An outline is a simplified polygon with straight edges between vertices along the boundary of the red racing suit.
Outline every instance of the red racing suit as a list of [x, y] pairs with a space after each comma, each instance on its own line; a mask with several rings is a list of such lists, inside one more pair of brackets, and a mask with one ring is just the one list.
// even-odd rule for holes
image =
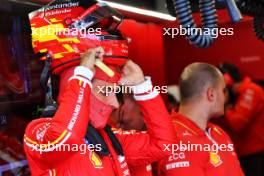
[[[128, 165], [128, 166], [131, 176], [153, 176], [152, 169], [152, 165], [150, 164], [146, 165], [134, 166]], [[108, 124], [113, 128], [111, 129], [115, 129], [116, 127], [116, 123], [110, 118], [109, 117]], [[134, 130], [130, 130], [133, 134], [133, 131], [136, 131]]]
[[230, 109], [228, 109], [225, 116], [225, 120], [227, 123], [227, 125], [232, 129], [228, 131], [232, 138], [236, 147], [239, 156], [243, 156], [259, 152], [264, 151], [264, 92], [262, 88], [258, 85], [252, 82], [249, 78], [245, 78], [241, 83], [238, 88], [238, 92], [239, 96], [237, 101], [234, 107]]
[[131, 176], [150, 176], [154, 175], [152, 173], [152, 167], [150, 163], [149, 165], [137, 166], [133, 166], [135, 167], [128, 166], [131, 174]]
[[133, 166], [142, 165], [146, 165], [165, 157], [171, 153], [164, 150], [164, 145], [175, 143], [176, 140], [172, 123], [161, 98], [156, 90], [150, 91], [152, 87], [151, 81], [149, 80], [137, 86], [134, 92], [134, 97], [140, 106], [142, 112], [148, 129], [147, 133], [128, 132], [119, 130], [114, 133], [121, 144], [124, 152], [124, 156], [118, 156], [112, 146], [111, 142], [106, 134], [103, 130], [98, 130], [108, 147], [110, 152], [108, 156], [98, 156], [91, 146], [86, 148], [85, 153], [79, 147], [89, 146], [88, 142], [84, 140], [89, 120], [90, 95], [91, 91], [91, 81], [94, 74], [88, 69], [80, 66], [75, 68], [74, 74], [69, 80], [66, 89], [63, 94], [59, 108], [53, 118], [42, 118], [32, 121], [26, 129], [24, 140], [24, 148], [29, 164], [31, 170], [32, 176], [46, 176], [50, 175], [67, 176], [78, 176], [82, 175], [86, 176], [113, 176], [130, 175], [127, 164]]
[[[178, 114], [173, 114], [173, 121], [177, 135], [178, 139], [180, 142], [178, 146], [174, 146], [175, 152], [171, 156], [166, 159], [161, 160], [158, 164], [158, 170], [159, 176], [225, 176], [242, 176], [244, 175], [242, 171], [238, 160], [233, 148], [233, 144], [228, 136], [222, 129], [215, 125], [209, 123], [207, 127], [207, 132], [205, 132], [201, 129], [193, 122], [186, 117], [182, 115]], [[208, 147], [210, 145], [212, 150]], [[216, 146], [218, 146], [218, 151]]]

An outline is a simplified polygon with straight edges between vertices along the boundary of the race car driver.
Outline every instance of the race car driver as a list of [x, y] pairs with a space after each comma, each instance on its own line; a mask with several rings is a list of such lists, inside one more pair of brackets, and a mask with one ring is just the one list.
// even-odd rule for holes
[[208, 122], [210, 118], [220, 116], [224, 114], [225, 93], [225, 84], [223, 76], [217, 68], [211, 65], [204, 63], [193, 63], [185, 68], [181, 75], [179, 83], [181, 100], [178, 114], [172, 115], [177, 137], [180, 141], [178, 145], [168, 146], [168, 150], [171, 149], [175, 152], [171, 156], [159, 162], [158, 169], [159, 175], [170, 176], [184, 176], [188, 175], [205, 176], [225, 176], [229, 175], [240, 176], [244, 175], [242, 171], [231, 141], [227, 134], [222, 129], [215, 125]]
[[[163, 152], [163, 146], [175, 142], [175, 137], [173, 128], [168, 114], [161, 98], [155, 90], [152, 91], [151, 81], [147, 78], [145, 79], [139, 66], [129, 60], [124, 67], [122, 71], [123, 77], [118, 81], [125, 85], [135, 85], [134, 93], [134, 97], [137, 101], [144, 116], [148, 130], [147, 133], [135, 133], [116, 131], [114, 136], [106, 125], [107, 120], [113, 108], [117, 108], [118, 104], [114, 92], [110, 95], [106, 96], [98, 90], [100, 86], [113, 86], [113, 83], [106, 81], [110, 78], [102, 74], [98, 77], [97, 69], [94, 68], [96, 53], [99, 53], [101, 59], [104, 51], [100, 48], [90, 49], [82, 58], [79, 67], [67, 69], [61, 73], [59, 104], [58, 110], [53, 118], [42, 118], [32, 121], [28, 126], [25, 133], [24, 142], [24, 147], [32, 174], [32, 176], [45, 175], [84, 175], [95, 176], [106, 175], [110, 176], [119, 175], [130, 175], [127, 167], [127, 163], [131, 165], [146, 165], [152, 162], [160, 159], [169, 154], [168, 151]], [[97, 135], [96, 137], [102, 139], [101, 145], [102, 149], [100, 154], [88, 149], [84, 155], [79, 151], [69, 151], [58, 150], [63, 145], [84, 144], [89, 145], [91, 141], [87, 141], [87, 134], [92, 132]], [[87, 127], [90, 121], [93, 128]]]
[[234, 143], [244, 171], [245, 171], [246, 175], [263, 175], [264, 173], [263, 167], [264, 145], [264, 129], [263, 131], [264, 123], [264, 93], [263, 88], [255, 83], [248, 77], [243, 78], [239, 70], [235, 65], [228, 63], [223, 63], [218, 66], [224, 75], [227, 86], [228, 84], [229, 94], [229, 100], [225, 115], [223, 119], [223, 123], [227, 128], [230, 135]]

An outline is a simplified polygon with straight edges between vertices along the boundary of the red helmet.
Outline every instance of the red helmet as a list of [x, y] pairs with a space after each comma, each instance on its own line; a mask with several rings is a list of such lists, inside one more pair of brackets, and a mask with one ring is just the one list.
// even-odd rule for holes
[[118, 25], [122, 22], [123, 16], [112, 9], [104, 3], [99, 2], [92, 0], [56, 0], [37, 10], [30, 13], [29, 16], [32, 32], [32, 44], [35, 53], [41, 54], [41, 59], [51, 58], [51, 70], [53, 74], [58, 74], [66, 68], [73, 66], [78, 65], [80, 61], [80, 54], [84, 53], [87, 49], [98, 46], [102, 46], [105, 50], [105, 54], [103, 62], [106, 64], [122, 66], [127, 61], [128, 55], [128, 45], [127, 41], [117, 29]]

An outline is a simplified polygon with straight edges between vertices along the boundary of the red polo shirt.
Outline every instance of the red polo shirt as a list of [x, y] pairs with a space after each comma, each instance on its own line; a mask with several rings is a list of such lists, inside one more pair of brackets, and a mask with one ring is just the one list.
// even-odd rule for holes
[[[159, 162], [158, 171], [160, 176], [184, 176], [188, 175], [205, 176], [225, 176], [229, 175], [236, 176], [242, 176], [244, 175], [242, 171], [236, 154], [233, 149], [233, 145], [229, 137], [222, 129], [217, 126], [213, 124], [208, 124], [206, 132], [199, 128], [195, 123], [184, 116], [179, 114], [173, 114], [173, 121], [177, 137], [180, 141], [181, 144], [187, 146], [190, 149], [184, 150], [177, 149], [170, 157]], [[178, 144], [179, 149], [180, 148], [180, 144]]]

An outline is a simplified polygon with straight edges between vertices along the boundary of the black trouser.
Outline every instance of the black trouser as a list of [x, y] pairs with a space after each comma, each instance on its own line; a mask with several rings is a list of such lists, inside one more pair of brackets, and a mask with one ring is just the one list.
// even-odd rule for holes
[[264, 176], [264, 151], [259, 153], [258, 153], [242, 157], [239, 158], [240, 160], [241, 165], [244, 172], [246, 176]]

